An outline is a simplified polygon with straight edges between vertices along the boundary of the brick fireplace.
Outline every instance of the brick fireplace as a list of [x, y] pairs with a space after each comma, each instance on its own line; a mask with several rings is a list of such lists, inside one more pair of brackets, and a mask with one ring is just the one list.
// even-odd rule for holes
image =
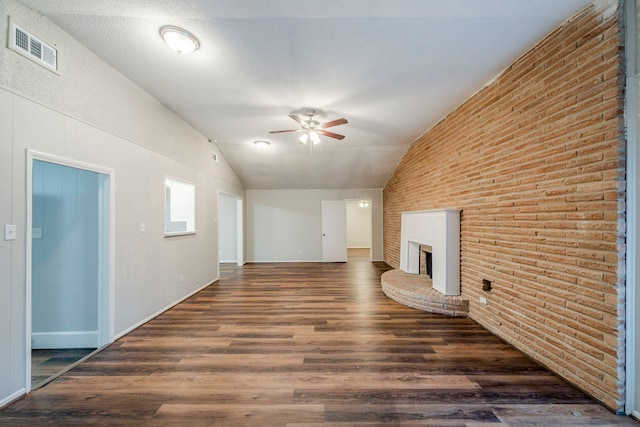
[[382, 291], [390, 298], [402, 304], [425, 311], [453, 316], [464, 316], [468, 315], [469, 301], [460, 297], [460, 210], [447, 210], [402, 212], [401, 235], [401, 258], [400, 269], [386, 271], [381, 278]]

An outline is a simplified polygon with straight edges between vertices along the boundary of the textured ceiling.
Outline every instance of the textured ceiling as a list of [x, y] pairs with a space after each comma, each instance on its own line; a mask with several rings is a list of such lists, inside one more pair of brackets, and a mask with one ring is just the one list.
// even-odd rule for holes
[[[546, 34], [591, 1], [585, 0], [179, 0], [18, 0], [29, 7], [38, 10], [218, 144], [219, 149], [248, 189], [281, 188], [382, 188], [411, 143], [462, 102], [486, 84]], [[302, 113], [310, 107], [317, 109], [319, 122], [345, 117], [350, 123], [329, 129], [346, 136], [341, 142], [327, 137], [312, 150], [298, 143], [296, 133], [268, 134], [269, 130], [292, 129], [297, 125], [287, 114]], [[179, 55], [169, 50], [158, 35], [158, 27], [169, 24], [185, 27], [199, 38], [202, 48], [190, 55]], [[261, 152], [252, 143], [258, 139], [271, 141], [270, 149]]]

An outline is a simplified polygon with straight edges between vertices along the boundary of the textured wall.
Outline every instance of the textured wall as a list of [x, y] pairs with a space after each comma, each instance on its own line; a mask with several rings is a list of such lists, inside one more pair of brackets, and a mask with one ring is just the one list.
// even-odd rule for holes
[[[399, 265], [400, 211], [446, 208], [461, 208], [461, 294], [471, 300], [470, 316], [492, 331], [612, 408], [621, 409], [623, 400], [623, 335], [620, 331], [624, 316], [625, 143], [623, 133], [623, 41], [617, 0], [598, 1], [563, 24], [515, 62], [493, 82], [464, 103], [412, 145], [384, 189], [384, 258], [394, 268]], [[492, 292], [481, 291], [484, 278], [494, 281]], [[488, 305], [478, 303], [480, 294], [487, 298]]]
[[[0, 198], [0, 224], [16, 224], [17, 240], [0, 242], [0, 406], [20, 396], [25, 391], [26, 377], [26, 227], [27, 149], [101, 166], [113, 170], [113, 183], [115, 227], [114, 270], [114, 334], [122, 334], [199, 288], [218, 278], [216, 216], [218, 191], [244, 196], [243, 185], [221, 156], [219, 165], [210, 161], [211, 151], [215, 149], [206, 138], [148, 94], [41, 15], [12, 0], [0, 0], [0, 45], [6, 46], [8, 16], [49, 43], [54, 43], [59, 50], [60, 76], [5, 48], [0, 48]], [[164, 239], [164, 180], [168, 176], [196, 183], [197, 235]], [[144, 222], [146, 231], [140, 231]]]

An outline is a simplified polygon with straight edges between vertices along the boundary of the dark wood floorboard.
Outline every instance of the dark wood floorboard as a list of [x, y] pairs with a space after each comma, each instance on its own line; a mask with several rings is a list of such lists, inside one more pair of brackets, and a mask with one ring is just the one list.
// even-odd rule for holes
[[52, 377], [56, 375], [97, 349], [93, 348], [76, 348], [74, 349], [34, 349], [31, 353], [32, 357], [31, 372], [31, 381], [32, 389], [35, 389]]
[[380, 275], [389, 267], [363, 256], [351, 258], [348, 263], [305, 263], [251, 264], [241, 268], [224, 264], [221, 280], [122, 338], [58, 378], [0, 411], [0, 426], [83, 425], [128, 426], [285, 426], [289, 427], [394, 426], [638, 426], [629, 418], [617, 416], [469, 319], [445, 317], [408, 308], [385, 297], [380, 288]]

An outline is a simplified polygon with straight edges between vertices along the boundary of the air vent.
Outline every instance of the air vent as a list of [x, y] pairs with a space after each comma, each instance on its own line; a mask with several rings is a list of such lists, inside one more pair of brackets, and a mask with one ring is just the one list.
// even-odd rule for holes
[[57, 72], [57, 50], [48, 44], [45, 43], [34, 35], [10, 20], [8, 46], [12, 50], [52, 71]]

